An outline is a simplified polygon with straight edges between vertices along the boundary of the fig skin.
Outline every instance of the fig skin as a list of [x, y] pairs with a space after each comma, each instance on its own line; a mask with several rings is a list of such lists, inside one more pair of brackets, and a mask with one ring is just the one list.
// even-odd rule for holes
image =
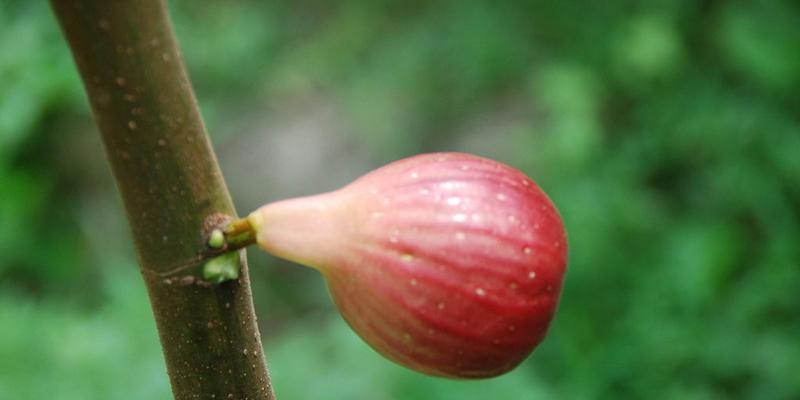
[[503, 374], [520, 364], [544, 338], [557, 306], [567, 263], [567, 243], [563, 222], [552, 202], [534, 182], [518, 170], [498, 162], [463, 153], [437, 153], [414, 156], [390, 164], [365, 175], [341, 189], [324, 194], [270, 203], [247, 217], [256, 232], [259, 246], [276, 255], [317, 269], [324, 275], [333, 299], [347, 323], [375, 350], [401, 365], [431, 375], [455, 378], [485, 378]]

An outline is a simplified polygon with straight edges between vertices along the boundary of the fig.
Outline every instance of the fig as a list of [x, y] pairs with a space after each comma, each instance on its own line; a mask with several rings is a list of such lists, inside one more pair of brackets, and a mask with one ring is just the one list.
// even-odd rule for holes
[[414, 156], [390, 164], [365, 175], [339, 190], [318, 195], [281, 201], [265, 205], [246, 217], [261, 248], [275, 255], [319, 270], [326, 280], [331, 295], [346, 322], [377, 352], [404, 366], [431, 375], [455, 378], [485, 378], [505, 373], [520, 364], [543, 339], [556, 309], [566, 268], [567, 248], [565, 228], [556, 208], [543, 191], [523, 173], [502, 163], [464, 153], [436, 153]]

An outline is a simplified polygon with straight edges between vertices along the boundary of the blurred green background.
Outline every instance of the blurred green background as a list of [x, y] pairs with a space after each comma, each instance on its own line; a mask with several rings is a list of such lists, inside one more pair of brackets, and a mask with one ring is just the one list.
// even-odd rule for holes
[[[281, 399], [800, 399], [800, 96], [800, 5], [791, 1], [736, 1], [584, 2], [484, 1], [206, 2], [170, 1], [175, 26], [219, 159], [241, 214], [272, 200], [333, 189], [384, 163], [419, 152], [453, 150], [472, 152], [514, 165], [535, 178], [559, 206], [570, 233], [570, 265], [560, 309], [546, 342], [520, 368], [498, 379], [467, 382], [430, 378], [397, 367], [375, 354], [348, 329], [333, 309], [319, 274], [251, 250], [250, 257], [257, 311], [276, 392]], [[0, 5], [0, 399], [169, 399], [170, 393], [157, 336], [121, 206], [74, 64], [46, 2], [5, 0]]]

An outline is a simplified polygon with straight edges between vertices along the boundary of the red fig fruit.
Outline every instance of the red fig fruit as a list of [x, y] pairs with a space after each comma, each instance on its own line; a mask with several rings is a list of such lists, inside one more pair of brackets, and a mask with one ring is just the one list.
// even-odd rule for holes
[[423, 154], [392, 163], [365, 175], [344, 188], [329, 193], [267, 204], [247, 217], [262, 248], [278, 256], [316, 268], [324, 275], [334, 300], [345, 320], [375, 350], [397, 363], [428, 374], [458, 378], [485, 378], [508, 372], [524, 360], [543, 339], [556, 308], [566, 267], [567, 247], [564, 225], [555, 207], [542, 190], [520, 171], [494, 161], [462, 153]]

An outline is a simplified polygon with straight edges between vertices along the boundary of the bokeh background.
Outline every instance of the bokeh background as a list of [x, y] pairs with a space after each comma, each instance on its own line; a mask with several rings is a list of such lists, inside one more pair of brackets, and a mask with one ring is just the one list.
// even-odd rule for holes
[[[208, 2], [170, 1], [177, 33], [219, 160], [241, 214], [271, 200], [331, 190], [384, 163], [420, 152], [451, 150], [471, 152], [513, 164], [537, 180], [559, 206], [570, 233], [570, 265], [560, 309], [546, 342], [518, 370], [493, 380], [467, 382], [430, 378], [397, 367], [372, 352], [337, 316], [318, 273], [251, 250], [250, 256], [256, 306], [276, 392], [283, 399], [800, 399], [800, 96], [800, 7], [795, 1], [735, 1], [588, 2], [482, 1]], [[4, 0], [0, 5], [0, 399], [169, 399], [170, 393], [157, 336], [121, 206], [75, 67], [46, 2]]]

